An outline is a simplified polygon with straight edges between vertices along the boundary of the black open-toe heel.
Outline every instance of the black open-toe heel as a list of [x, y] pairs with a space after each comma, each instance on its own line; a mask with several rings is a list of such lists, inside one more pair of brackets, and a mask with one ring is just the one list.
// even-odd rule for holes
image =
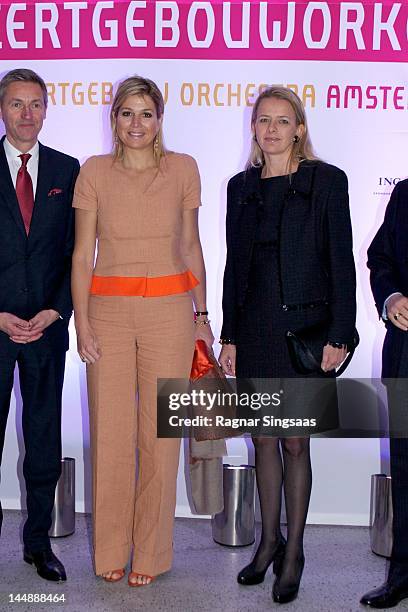
[[297, 579], [293, 582], [289, 584], [285, 585], [280, 585], [280, 575], [278, 574], [273, 586], [272, 595], [274, 602], [283, 604], [288, 603], [292, 601], [297, 597], [300, 585], [302, 575], [304, 567], [305, 561], [304, 554], [299, 558], [298, 565]]
[[257, 571], [255, 568], [255, 560], [254, 560], [240, 571], [237, 577], [237, 582], [242, 585], [249, 586], [259, 584], [263, 582], [267, 571], [273, 561], [273, 571], [277, 576], [280, 572], [284, 556], [286, 543], [286, 542], [282, 535], [273, 554], [265, 569], [261, 571]]

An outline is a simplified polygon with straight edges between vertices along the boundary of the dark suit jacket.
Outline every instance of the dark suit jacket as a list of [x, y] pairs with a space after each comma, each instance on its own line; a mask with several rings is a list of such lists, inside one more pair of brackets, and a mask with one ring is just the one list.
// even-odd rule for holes
[[[299, 307], [299, 326], [305, 316], [302, 307], [311, 303], [328, 302], [330, 312], [329, 341], [345, 343], [351, 339], [354, 331], [356, 310], [355, 295], [355, 270], [352, 249], [352, 236], [348, 200], [348, 186], [346, 174], [337, 168], [323, 162], [314, 160], [301, 162], [286, 196], [279, 224], [279, 244], [280, 290], [282, 309], [287, 310]], [[251, 261], [251, 255], [260, 209], [263, 205], [260, 188], [261, 168], [252, 168], [235, 176], [229, 181], [227, 193], [227, 218], [226, 222], [227, 258], [224, 276], [223, 303], [223, 325], [221, 337], [234, 339], [237, 315], [245, 300]]]
[[[367, 264], [370, 269], [370, 281], [377, 309], [381, 318], [385, 300], [393, 293], [399, 292], [408, 297], [408, 179], [398, 183], [394, 189], [386, 209], [384, 220], [368, 250], [368, 260]], [[407, 349], [408, 339], [406, 333], [395, 327], [390, 321], [386, 322], [387, 332], [383, 349], [383, 362], [382, 377], [387, 378], [408, 376], [408, 359], [402, 357]]]
[[[0, 312], [8, 312], [27, 320], [43, 309], [55, 309], [64, 317], [45, 330], [45, 334], [54, 342], [66, 350], [68, 346], [68, 324], [72, 311], [72, 304], [70, 288], [71, 258], [73, 249], [74, 233], [72, 201], [74, 185], [79, 171], [79, 163], [76, 159], [40, 144], [39, 149], [38, 177], [33, 214], [29, 234], [27, 238], [14, 187], [12, 181], [3, 145], [4, 137], [0, 144]], [[0, 332], [0, 343], [10, 342], [5, 332]]]

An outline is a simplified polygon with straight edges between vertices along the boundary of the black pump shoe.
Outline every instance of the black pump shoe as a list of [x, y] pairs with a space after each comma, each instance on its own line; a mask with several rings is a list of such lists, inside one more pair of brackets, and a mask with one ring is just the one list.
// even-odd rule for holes
[[360, 603], [373, 608], [378, 608], [382, 609], [397, 606], [399, 602], [408, 597], [408, 583], [400, 585], [395, 585], [391, 582], [387, 581], [380, 587], [367, 593], [361, 598]]
[[303, 554], [299, 561], [298, 576], [297, 580], [293, 583], [288, 585], [282, 586], [280, 584], [280, 576], [278, 575], [274, 583], [272, 592], [273, 600], [274, 602], [282, 604], [291, 602], [297, 597], [299, 589], [305, 561], [304, 555]]
[[255, 562], [253, 561], [239, 572], [237, 578], [237, 582], [242, 585], [250, 586], [262, 583], [264, 580], [267, 570], [273, 561], [273, 571], [277, 576], [280, 572], [285, 551], [286, 542], [282, 535], [278, 543], [274, 553], [266, 567], [263, 571], [255, 571]]

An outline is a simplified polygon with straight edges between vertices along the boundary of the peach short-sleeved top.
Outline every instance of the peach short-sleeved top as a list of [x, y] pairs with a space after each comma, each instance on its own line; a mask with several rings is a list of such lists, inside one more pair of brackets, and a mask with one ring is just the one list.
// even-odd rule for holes
[[73, 206], [77, 208], [97, 212], [97, 227], [98, 251], [90, 293], [101, 295], [141, 295], [146, 297], [186, 292], [197, 285], [198, 281], [186, 267], [181, 257], [180, 246], [183, 211], [200, 207], [201, 186], [196, 160], [185, 154], [169, 153], [161, 158], [159, 167], [140, 172], [124, 168], [122, 164], [111, 155], [94, 156], [88, 159], [82, 167], [76, 183]]

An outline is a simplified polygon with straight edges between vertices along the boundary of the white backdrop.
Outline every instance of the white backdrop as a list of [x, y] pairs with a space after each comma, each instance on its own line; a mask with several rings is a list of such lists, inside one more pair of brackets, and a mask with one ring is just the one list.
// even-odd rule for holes
[[[346, 375], [358, 377], [379, 376], [383, 329], [377, 318], [368, 284], [368, 272], [365, 265], [367, 248], [382, 219], [393, 183], [408, 175], [406, 152], [407, 145], [408, 67], [386, 49], [377, 53], [378, 60], [356, 56], [349, 61], [336, 61], [326, 55], [305, 61], [300, 53], [289, 59], [261, 59], [263, 54], [253, 59], [221, 59], [229, 56], [214, 49], [215, 57], [196, 59], [192, 51], [173, 59], [163, 59], [152, 51], [150, 59], [129, 57], [109, 59], [109, 50], [94, 59], [68, 59], [72, 54], [67, 53], [63, 60], [55, 60], [50, 50], [45, 59], [38, 50], [23, 50], [7, 50], [5, 56], [10, 58], [1, 62], [1, 73], [21, 65], [38, 71], [49, 85], [50, 101], [47, 118], [40, 138], [43, 143], [76, 156], [82, 163], [91, 154], [110, 151], [108, 116], [109, 88], [127, 76], [137, 73], [154, 79], [167, 94], [164, 129], [167, 148], [193, 155], [197, 159], [201, 174], [203, 190], [200, 229], [208, 276], [208, 304], [215, 334], [219, 334], [222, 321], [220, 307], [225, 251], [224, 229], [226, 184], [229, 178], [244, 167], [249, 147], [249, 121], [254, 94], [259, 85], [277, 83], [297, 87], [300, 95], [306, 92], [305, 102], [312, 138], [317, 154], [323, 159], [344, 169], [349, 177], [351, 209], [358, 283], [358, 327], [362, 342]], [[368, 524], [370, 475], [386, 463], [387, 443], [376, 440], [327, 440], [312, 440], [314, 479], [309, 522], [333, 524]], [[77, 462], [77, 511], [90, 510], [89, 443], [84, 367], [76, 355], [74, 333], [71, 329], [71, 349], [68, 353], [63, 403], [63, 455], [75, 457]], [[19, 423], [21, 403], [18, 393], [13, 395], [3, 460], [0, 494], [5, 508], [20, 508], [22, 443]], [[244, 440], [235, 440], [229, 443], [230, 463], [248, 462], [248, 451]], [[190, 516], [184, 484], [184, 468], [180, 465], [177, 514]], [[338, 102], [327, 97], [337, 86]], [[90, 57], [89, 48], [84, 42], [84, 57]], [[245, 90], [251, 95], [245, 101]], [[337, 51], [338, 60], [344, 57]]]

